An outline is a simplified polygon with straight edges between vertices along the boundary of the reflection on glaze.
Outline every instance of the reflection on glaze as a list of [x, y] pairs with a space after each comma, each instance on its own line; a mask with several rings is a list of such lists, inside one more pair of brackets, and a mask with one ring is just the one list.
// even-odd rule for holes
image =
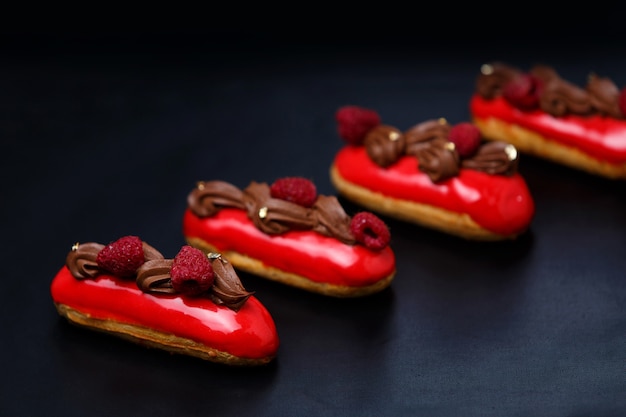
[[251, 296], [238, 312], [232, 310], [225, 306], [218, 306], [207, 298], [154, 295], [144, 293], [138, 289], [134, 281], [125, 281], [109, 275], [102, 275], [92, 280], [78, 280], [73, 277], [67, 267], [63, 267], [52, 282], [51, 291], [54, 302], [66, 305], [98, 319], [111, 319], [119, 322], [138, 325], [193, 340], [240, 357], [249, 358], [261, 358], [274, 355], [278, 347], [278, 339], [274, 321], [263, 305], [255, 297]]
[[539, 110], [529, 111], [522, 111], [512, 106], [502, 98], [498, 97], [491, 100], [486, 100], [475, 94], [470, 101], [470, 108], [474, 117], [483, 119], [491, 117], [495, 117], [508, 123], [515, 124], [566, 145], [578, 148], [595, 158], [613, 163], [626, 163], [626, 121], [598, 115], [584, 116], [569, 115], [557, 118]]
[[306, 277], [313, 281], [337, 285], [358, 286], [370, 285], [392, 274], [395, 269], [395, 257], [389, 246], [378, 252], [369, 250], [361, 245], [347, 245], [336, 239], [311, 231], [289, 231], [280, 235], [268, 235], [257, 229], [243, 210], [228, 208], [224, 208], [212, 217], [199, 218], [188, 209], [185, 213], [183, 223], [183, 234], [187, 237], [195, 237], [211, 243], [219, 252], [235, 251], [255, 259], [261, 259], [266, 265]]
[[419, 169], [417, 159], [406, 156], [390, 167], [383, 169], [372, 162], [363, 147], [347, 145], [339, 151], [334, 162], [341, 176], [346, 180], [360, 186], [393, 198], [431, 205], [455, 212], [468, 214], [477, 224], [495, 233], [504, 235], [520, 233], [526, 229], [534, 214], [534, 203], [526, 184], [522, 177], [518, 174], [511, 176], [492, 175], [469, 169], [462, 169], [458, 176], [435, 184]]

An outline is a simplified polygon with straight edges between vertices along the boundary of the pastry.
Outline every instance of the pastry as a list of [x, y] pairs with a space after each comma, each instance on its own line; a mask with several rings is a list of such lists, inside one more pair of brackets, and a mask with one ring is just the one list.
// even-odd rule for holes
[[198, 182], [188, 195], [188, 205], [183, 218], [183, 234], [188, 244], [208, 252], [216, 251], [222, 253], [237, 269], [301, 289], [333, 297], [356, 297], [369, 295], [380, 291], [389, 286], [395, 274], [395, 256], [390, 246], [391, 235], [387, 225], [371, 212], [360, 212], [351, 217], [346, 213], [335, 196], [318, 195], [315, 184], [304, 177], [283, 177], [270, 184], [252, 181], [247, 187], [241, 189], [230, 183], [218, 180]]
[[185, 244], [174, 259], [165, 259], [161, 253], [135, 236], [125, 236], [107, 245], [91, 242], [74, 245], [66, 257], [66, 263], [56, 275], [51, 284], [51, 295], [58, 313], [74, 324], [118, 336], [145, 346], [163, 349], [172, 353], [189, 355], [220, 364], [250, 366], [266, 364], [275, 358], [279, 344], [275, 323], [268, 311], [251, 292], [245, 290], [230, 263], [219, 253], [206, 254]]
[[476, 88], [470, 102], [470, 111], [474, 122], [487, 140], [505, 140], [515, 145], [520, 151], [592, 174], [612, 179], [626, 179], [626, 87], [620, 90], [611, 79], [592, 74], [588, 78], [586, 85], [582, 88], [565, 80], [551, 67], [544, 65], [536, 65], [526, 72], [499, 62], [483, 65], [476, 81]]
[[330, 167], [330, 179], [341, 195], [375, 212], [470, 240], [496, 241], [516, 238], [529, 228], [535, 210], [534, 201], [525, 181], [518, 172], [518, 155], [514, 146], [504, 142], [483, 142], [477, 128], [466, 121], [452, 126], [444, 119], [427, 120], [404, 131], [382, 123], [379, 114], [373, 110], [357, 106], [343, 106], [335, 114], [338, 125], [338, 134], [346, 143], [337, 153]]

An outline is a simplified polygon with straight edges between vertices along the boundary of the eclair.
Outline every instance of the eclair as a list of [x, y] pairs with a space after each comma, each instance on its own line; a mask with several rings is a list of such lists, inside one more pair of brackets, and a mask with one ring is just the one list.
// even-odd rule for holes
[[591, 73], [584, 88], [562, 78], [553, 68], [546, 65], [536, 65], [527, 72], [499, 62], [483, 65], [476, 80], [475, 89], [470, 101], [470, 110], [473, 121], [487, 140], [503, 140], [513, 144], [522, 152], [595, 175], [612, 179], [626, 179], [626, 88], [619, 89], [611, 79]]
[[319, 195], [314, 182], [302, 177], [282, 177], [271, 183], [251, 181], [243, 190], [225, 180], [199, 181], [188, 195], [187, 208], [183, 217], [183, 233], [187, 243], [206, 252], [216, 251], [223, 254], [236, 269], [307, 291], [328, 296], [343, 298], [364, 296], [379, 292], [389, 286], [396, 272], [395, 256], [390, 246], [391, 234], [386, 224], [375, 214], [365, 211], [349, 216], [334, 196]]
[[467, 122], [451, 125], [443, 118], [424, 121], [404, 131], [382, 123], [380, 115], [374, 110], [351, 105], [339, 108], [335, 115], [339, 136], [346, 143], [336, 154], [330, 168], [330, 179], [340, 195], [374, 212], [469, 240], [496, 241], [514, 239], [528, 230], [535, 212], [534, 200], [525, 181], [518, 171], [519, 156], [514, 146], [503, 141], [485, 142], [475, 126]]
[[75, 244], [68, 253], [65, 264], [51, 282], [51, 295], [58, 313], [72, 324], [120, 337], [147, 347], [162, 349], [171, 353], [188, 355], [216, 363], [239, 366], [265, 365], [276, 357], [279, 344], [278, 334], [272, 316], [255, 296], [244, 288], [232, 265], [219, 253], [206, 254], [188, 245], [183, 246], [174, 259], [167, 259], [157, 250], [135, 236], [125, 236], [107, 245], [93, 242]]

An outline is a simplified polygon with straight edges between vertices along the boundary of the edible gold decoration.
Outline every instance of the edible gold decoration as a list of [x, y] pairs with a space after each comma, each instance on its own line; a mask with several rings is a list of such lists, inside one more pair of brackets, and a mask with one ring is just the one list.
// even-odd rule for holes
[[484, 75], [491, 75], [494, 71], [494, 69], [492, 65], [488, 64], [483, 64], [480, 69], [480, 72]]
[[513, 145], [509, 144], [504, 148], [504, 151], [506, 154], [509, 160], [512, 161], [516, 159], [518, 155], [516, 148]]
[[445, 148], [450, 151], [454, 151], [456, 147], [454, 142], [448, 142], [445, 144]]
[[265, 219], [267, 217], [268, 209], [266, 206], [259, 208], [259, 216], [261, 219]]
[[393, 131], [389, 133], [389, 139], [392, 141], [396, 141], [401, 137], [400, 133]]
[[197, 182], [197, 187], [199, 190], [203, 190], [204, 188], [204, 182]]
[[80, 245], [79, 242], [77, 242], [73, 244], [71, 248], [72, 251], [77, 251]]
[[446, 125], [448, 123], [446, 118], [442, 117], [438, 119], [438, 123], [441, 125]]

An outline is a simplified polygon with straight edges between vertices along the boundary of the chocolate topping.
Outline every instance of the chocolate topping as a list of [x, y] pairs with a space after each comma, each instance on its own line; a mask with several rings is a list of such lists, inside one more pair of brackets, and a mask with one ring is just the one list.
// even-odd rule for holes
[[76, 243], [66, 257], [66, 265], [74, 277], [81, 280], [89, 278], [94, 278], [102, 272], [96, 261], [98, 253], [106, 246], [98, 243], [88, 243], [82, 244]]
[[329, 196], [319, 195], [311, 211], [315, 214], [316, 223], [312, 229], [326, 236], [334, 237], [346, 244], [354, 245], [356, 241], [350, 230], [350, 226], [351, 218], [345, 212], [335, 196]]
[[439, 139], [447, 140], [450, 130], [450, 126], [445, 119], [441, 118], [436, 120], [428, 120], [414, 126], [405, 132], [406, 144], [406, 154], [415, 155], [423, 148], [430, 146], [430, 142]]
[[244, 303], [253, 293], [246, 291], [238, 277], [232, 265], [222, 257], [218, 255], [210, 254], [209, 257], [212, 263], [213, 269], [215, 273], [215, 281], [213, 285], [213, 290], [211, 294], [213, 301], [217, 304], [223, 304], [234, 310], [239, 310]]
[[[542, 81], [543, 86], [539, 93], [539, 108], [550, 115], [558, 117], [570, 114], [583, 116], [595, 114], [612, 117], [618, 119], [624, 119], [624, 115], [619, 106], [620, 90], [610, 79], [591, 74], [584, 89], [577, 86], [561, 78], [559, 74], [552, 68], [544, 65], [535, 65], [528, 73]], [[476, 82], [476, 93], [482, 97], [489, 100], [501, 95], [503, 87], [523, 73], [519, 70], [501, 63], [483, 65]]]
[[244, 208], [243, 195], [242, 191], [233, 185], [222, 181], [210, 181], [197, 183], [197, 187], [192, 190], [188, 197], [188, 206], [199, 216], [205, 217], [214, 215], [221, 207], [233, 207]]
[[[224, 305], [236, 311], [240, 308], [253, 293], [246, 291], [231, 265], [218, 254], [209, 254], [208, 257], [212, 264], [215, 274], [215, 278], [212, 288], [207, 294], [213, 302], [219, 305]], [[149, 244], [142, 241], [145, 261], [138, 269], [136, 275], [136, 282], [139, 289], [144, 292], [154, 294], [177, 294], [176, 290], [172, 287], [170, 273], [173, 259], [165, 259], [161, 253]], [[89, 278], [95, 278], [99, 275], [106, 272], [99, 267], [96, 261], [97, 254], [106, 246], [98, 243], [90, 242], [82, 244], [76, 243], [66, 257], [66, 265], [75, 278], [81, 280]]]
[[492, 141], [486, 143], [477, 150], [473, 157], [462, 161], [462, 167], [482, 171], [491, 174], [511, 175], [518, 170], [518, 156], [516, 148], [512, 145], [505, 142], [497, 141]]
[[530, 72], [543, 81], [543, 88], [541, 91], [539, 99], [539, 105], [542, 110], [554, 116], [562, 116], [568, 114], [577, 114], [581, 115], [590, 114], [592, 111], [590, 96], [582, 89], [562, 79], [555, 73], [544, 67], [540, 67], [539, 70], [535, 69]]
[[[76, 243], [66, 257], [66, 265], [75, 278], [80, 279], [94, 278], [100, 274], [107, 272], [100, 268], [97, 262], [97, 255], [106, 245], [92, 242], [82, 244]], [[146, 261], [153, 259], [163, 258], [163, 255], [156, 249], [144, 242], [142, 242], [144, 257]]]
[[552, 68], [548, 66], [539, 64], [541, 65], [536, 65], [531, 69], [530, 74], [536, 77], [543, 82], [546, 83], [553, 81], [558, 81], [560, 77], [556, 71]]
[[403, 134], [395, 127], [384, 125], [379, 125], [369, 131], [365, 137], [364, 142], [369, 157], [378, 165], [382, 167], [386, 167], [397, 161], [398, 155], [403, 152], [405, 145], [405, 140]]
[[260, 230], [268, 234], [280, 234], [293, 229], [312, 229], [315, 223], [315, 219], [312, 210], [297, 204], [284, 200], [271, 197], [270, 188], [266, 183], [251, 182], [249, 186], [243, 190], [243, 202], [249, 217]]
[[[215, 275], [215, 279], [212, 288], [207, 294], [213, 302], [219, 305], [224, 305], [236, 311], [240, 308], [253, 293], [246, 291], [230, 263], [229, 263], [218, 254], [210, 253], [208, 257], [212, 265]], [[143, 292], [157, 294], [176, 294], [176, 290], [171, 286], [171, 276], [170, 272], [173, 261], [172, 259], [160, 259], [146, 262], [138, 269], [137, 278], [137, 285]]]
[[145, 262], [137, 271], [136, 281], [138, 286], [143, 292], [150, 293], [158, 293], [175, 294], [176, 292], [171, 284], [171, 277], [170, 272], [173, 261], [172, 259], [156, 259]]
[[599, 113], [603, 115], [618, 119], [622, 117], [622, 114], [619, 105], [619, 101], [620, 91], [614, 82], [608, 78], [604, 77], [600, 77], [595, 74], [591, 74], [589, 77], [586, 90], [590, 97], [592, 107], [596, 108]]
[[416, 154], [419, 164], [419, 169], [427, 174], [433, 182], [437, 182], [458, 175], [459, 169], [459, 154], [454, 150], [454, 146], [445, 139], [438, 138], [429, 142], [429, 146], [422, 147]]
[[[517, 171], [518, 166], [515, 148], [511, 144], [506, 147], [501, 145], [495, 146], [488, 143], [481, 144], [475, 154], [467, 158], [461, 158], [453, 143], [447, 140], [451, 127], [445, 119], [438, 119], [425, 121], [412, 127], [403, 134], [393, 127], [382, 125], [372, 129], [367, 135], [364, 144], [369, 157], [375, 163], [384, 168], [394, 163], [404, 155], [411, 155], [417, 158], [420, 170], [429, 176], [433, 182], [438, 182], [458, 175], [461, 167], [483, 171], [489, 174], [512, 175]], [[515, 152], [515, 158], [511, 159], [510, 154]]]
[[[355, 240], [350, 231], [350, 224], [351, 218], [345, 212], [336, 197], [319, 195], [313, 206], [309, 208], [281, 199], [271, 197], [270, 186], [266, 183], [251, 182], [242, 192], [232, 192], [234, 186], [220, 181], [199, 182], [198, 186], [206, 189], [208, 183], [213, 188], [231, 188], [231, 196], [238, 195], [240, 199], [234, 199], [227, 201], [222, 199], [219, 205], [211, 199], [216, 198], [216, 194], [200, 193], [194, 190], [188, 195], [188, 204], [191, 211], [199, 217], [206, 217], [212, 215], [204, 207], [229, 207], [245, 209], [247, 215], [258, 229], [268, 234], [281, 234], [290, 230], [312, 230], [329, 237], [333, 237], [347, 244], [354, 244]], [[197, 200], [202, 197], [202, 201]]]
[[486, 64], [481, 67], [481, 71], [476, 81], [476, 89], [479, 95], [487, 99], [492, 99], [501, 95], [504, 85], [519, 76], [522, 72], [514, 68], [498, 62], [490, 64]]

